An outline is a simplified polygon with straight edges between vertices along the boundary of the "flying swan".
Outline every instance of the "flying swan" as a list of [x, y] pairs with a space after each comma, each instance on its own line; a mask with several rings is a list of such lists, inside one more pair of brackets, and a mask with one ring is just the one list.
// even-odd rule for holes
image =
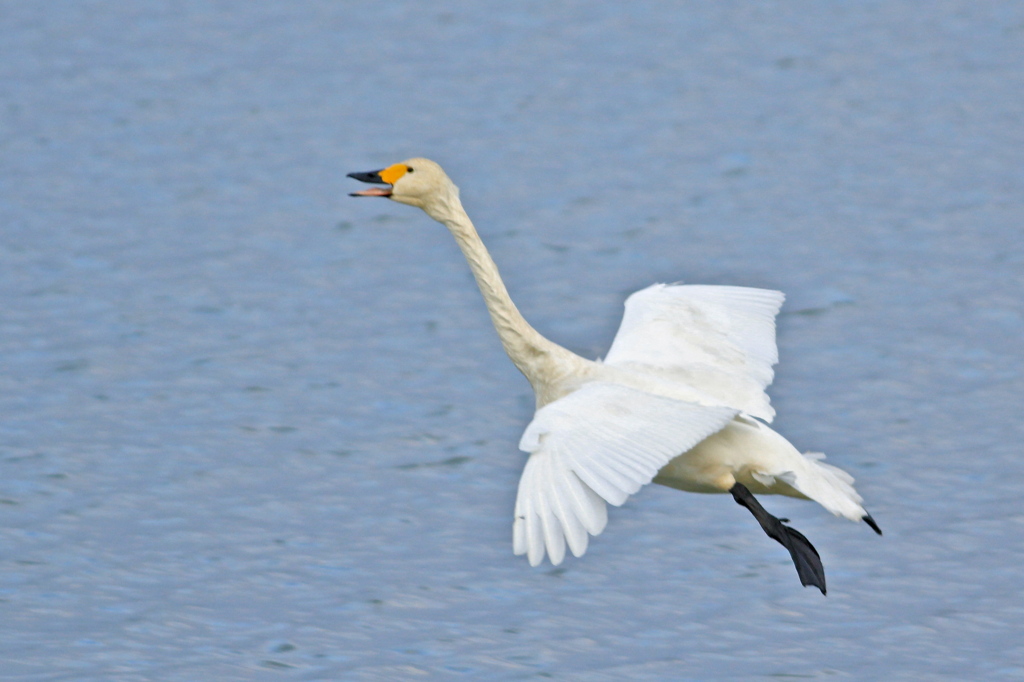
[[377, 185], [351, 195], [384, 197], [419, 208], [449, 229], [469, 263], [506, 353], [533, 386], [537, 409], [518, 446], [529, 455], [519, 484], [513, 523], [514, 554], [526, 554], [532, 567], [540, 564], [546, 554], [555, 566], [564, 560], [566, 545], [577, 558], [586, 552], [589, 535], [600, 535], [607, 523], [606, 503], [619, 506], [650, 481], [691, 493], [728, 493], [751, 512], [766, 534], [788, 549], [802, 584], [826, 591], [825, 573], [817, 551], [803, 535], [766, 511], [752, 494], [777, 494], [813, 500], [835, 515], [866, 523], [879, 535], [880, 529], [864, 508], [849, 473], [823, 462], [822, 453], [803, 454], [767, 425], [775, 415], [764, 389], [772, 382], [777, 355], [774, 321], [784, 299], [782, 292], [744, 287], [654, 284], [627, 297], [622, 323], [603, 362], [585, 359], [543, 337], [525, 320], [512, 301], [494, 263], [460, 202], [458, 189], [436, 162], [416, 157], [379, 171], [348, 174], [356, 180]]

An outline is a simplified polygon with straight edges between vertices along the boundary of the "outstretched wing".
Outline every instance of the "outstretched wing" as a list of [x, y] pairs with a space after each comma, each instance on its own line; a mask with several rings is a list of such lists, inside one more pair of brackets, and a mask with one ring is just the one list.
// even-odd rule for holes
[[784, 299], [782, 292], [744, 287], [656, 284], [634, 293], [627, 299], [622, 322], [605, 360], [606, 364], [648, 371], [655, 370], [662, 380], [675, 382], [708, 395], [714, 403], [727, 405], [770, 422], [775, 415], [765, 390], [774, 377], [773, 365], [779, 360], [775, 338], [775, 319]]
[[555, 566], [564, 559], [566, 543], [575, 556], [581, 556], [587, 548], [588, 535], [598, 535], [607, 523], [606, 502], [618, 506], [655, 476], [666, 463], [722, 428], [737, 414], [737, 409], [697, 405], [606, 382], [592, 382], [538, 410], [520, 441], [520, 449], [531, 453], [519, 483], [513, 530], [514, 553], [527, 555], [531, 565], [539, 565], [546, 552]]

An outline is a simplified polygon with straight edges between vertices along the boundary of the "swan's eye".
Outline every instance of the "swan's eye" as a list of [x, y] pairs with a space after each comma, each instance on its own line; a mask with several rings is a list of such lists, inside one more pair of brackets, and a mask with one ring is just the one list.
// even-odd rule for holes
[[412, 167], [406, 166], [407, 172], [410, 173], [414, 172], [414, 170]]

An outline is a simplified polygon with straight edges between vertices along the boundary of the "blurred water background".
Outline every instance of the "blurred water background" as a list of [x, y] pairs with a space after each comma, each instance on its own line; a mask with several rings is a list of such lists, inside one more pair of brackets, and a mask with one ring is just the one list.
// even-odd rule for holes
[[[1022, 343], [1024, 328], [1024, 4], [1012, 1], [467, 2], [72, 1], [0, 3], [0, 678], [19, 681], [370, 680], [710, 680], [733, 679], [992, 680], [1024, 678]], [[800, 587], [789, 559], [728, 496], [686, 495], [652, 485], [619, 509], [583, 559], [535, 569], [511, 555], [511, 511], [523, 456], [515, 446], [533, 408], [529, 386], [505, 358], [462, 257], [447, 232], [418, 211], [382, 200], [349, 200], [347, 172], [375, 169], [417, 154], [437, 159], [456, 181], [521, 310], [543, 334], [591, 358], [606, 352], [628, 293], [657, 280], [750, 285], [788, 292], [779, 327], [781, 362], [772, 391], [780, 432], [854, 474], [884, 537], [800, 501], [764, 500], [817, 544], [829, 575], [829, 597]]]

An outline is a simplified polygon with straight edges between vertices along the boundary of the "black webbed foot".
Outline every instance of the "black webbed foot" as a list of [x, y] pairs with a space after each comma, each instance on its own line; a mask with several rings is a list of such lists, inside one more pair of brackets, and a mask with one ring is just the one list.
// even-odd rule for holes
[[826, 595], [826, 584], [823, 566], [817, 552], [811, 543], [799, 532], [783, 523], [784, 519], [780, 519], [767, 512], [745, 486], [737, 482], [730, 490], [736, 502], [748, 509], [759, 523], [767, 535], [781, 544], [789, 551], [803, 586], [815, 586]]
[[870, 526], [877, 534], [881, 536], [883, 534], [881, 530], [870, 514], [865, 513], [865, 514], [862, 520]]

